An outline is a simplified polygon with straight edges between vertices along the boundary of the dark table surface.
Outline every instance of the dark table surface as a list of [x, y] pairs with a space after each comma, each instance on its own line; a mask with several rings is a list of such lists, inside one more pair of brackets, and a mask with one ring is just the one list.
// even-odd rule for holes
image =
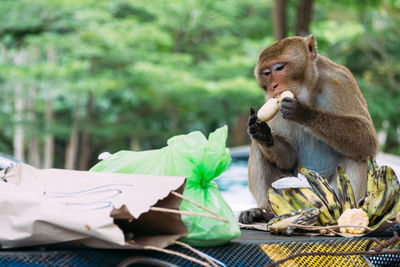
[[[132, 250], [121, 250], [82, 248], [74, 248], [60, 244], [49, 246], [40, 246], [12, 249], [0, 250], [0, 266], [33, 266], [37, 267], [58, 266], [71, 266], [84, 267], [95, 266], [101, 267], [115, 266], [124, 267], [132, 265], [124, 265], [124, 261], [141, 257], [160, 260], [169, 264], [164, 266], [200, 266], [177, 256], [154, 251]], [[203, 253], [219, 261], [222, 266], [264, 266], [272, 261], [261, 247], [270, 244], [308, 244], [312, 243], [327, 244], [339, 244], [353, 240], [360, 240], [371, 239], [367, 237], [355, 239], [348, 239], [341, 237], [316, 236], [312, 237], [302, 235], [292, 236], [275, 235], [262, 231], [242, 229], [242, 235], [223, 246], [213, 247], [195, 248]], [[382, 258], [368, 258], [377, 266], [400, 266], [400, 255], [395, 255], [398, 257]], [[199, 257], [191, 251], [181, 246], [174, 245], [167, 248], [199, 259]], [[392, 232], [387, 232], [378, 238], [384, 240], [392, 237]], [[163, 266], [161, 265], [146, 265], [149, 266]]]

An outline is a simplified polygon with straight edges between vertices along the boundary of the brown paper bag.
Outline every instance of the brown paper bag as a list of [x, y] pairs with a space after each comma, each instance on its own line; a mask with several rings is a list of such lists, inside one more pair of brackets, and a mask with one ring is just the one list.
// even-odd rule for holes
[[[0, 174], [0, 244], [2, 248], [7, 248], [48, 244], [73, 241], [93, 247], [110, 248], [140, 248], [148, 246], [164, 247], [172, 243], [178, 238], [187, 234], [186, 228], [180, 218], [180, 214], [151, 210], [155, 207], [178, 210], [181, 200], [170, 192], [182, 193], [185, 185], [185, 177], [178, 177], [124, 174], [53, 169], [37, 169], [25, 164], [17, 164], [14, 168], [7, 172], [3, 170]], [[129, 237], [129, 242], [125, 242], [125, 237]]]

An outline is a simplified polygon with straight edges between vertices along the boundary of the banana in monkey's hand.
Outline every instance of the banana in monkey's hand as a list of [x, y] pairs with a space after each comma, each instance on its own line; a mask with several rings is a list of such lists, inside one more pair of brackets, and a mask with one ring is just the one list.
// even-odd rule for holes
[[290, 91], [283, 91], [282, 94], [275, 98], [270, 98], [259, 110], [257, 114], [257, 116], [260, 121], [266, 122], [270, 120], [276, 115], [279, 110], [282, 99], [286, 97], [290, 97], [293, 98], [294, 96], [292, 92]]

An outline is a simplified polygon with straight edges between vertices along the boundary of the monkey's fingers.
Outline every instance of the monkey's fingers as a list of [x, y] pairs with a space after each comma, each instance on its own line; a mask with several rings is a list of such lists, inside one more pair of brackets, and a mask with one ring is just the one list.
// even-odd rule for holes
[[253, 125], [249, 125], [248, 129], [248, 133], [253, 136], [255, 134], [256, 134], [258, 127], [256, 124], [251, 124]]
[[298, 103], [297, 99], [291, 98], [285, 98], [281, 100], [280, 111], [282, 112], [286, 110], [287, 111], [295, 111], [296, 108]]
[[250, 110], [250, 116], [251, 116], [255, 115], [255, 111], [253, 107], [251, 107]]
[[296, 98], [288, 97], [284, 97], [281, 102], [281, 104], [284, 103], [294, 103], [298, 101]]
[[255, 115], [256, 114], [252, 115], [249, 117], [248, 124], [249, 127], [256, 124], [257, 120], [257, 116]]
[[286, 98], [282, 100], [282, 101], [280, 110], [284, 119], [295, 120], [297, 120], [305, 117], [310, 118], [314, 116], [315, 116], [315, 112], [312, 112], [312, 109], [298, 101], [297, 99], [293, 98]]

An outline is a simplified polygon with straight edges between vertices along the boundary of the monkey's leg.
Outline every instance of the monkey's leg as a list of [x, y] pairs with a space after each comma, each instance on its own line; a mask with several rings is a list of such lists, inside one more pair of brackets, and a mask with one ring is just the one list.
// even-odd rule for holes
[[239, 217], [239, 222], [248, 224], [257, 221], [269, 221], [274, 216], [268, 202], [268, 195], [267, 190], [271, 185], [275, 181], [282, 177], [289, 175], [289, 172], [284, 171], [277, 168], [276, 165], [267, 161], [264, 155], [259, 148], [258, 145], [253, 142], [249, 159], [248, 171], [249, 179], [249, 188], [257, 203], [258, 208], [242, 211]]
[[345, 171], [348, 176], [349, 176], [353, 190], [356, 201], [357, 202], [362, 198], [364, 197], [366, 193], [367, 181], [367, 161], [355, 161], [351, 159], [347, 158], [343, 158], [339, 164]]

